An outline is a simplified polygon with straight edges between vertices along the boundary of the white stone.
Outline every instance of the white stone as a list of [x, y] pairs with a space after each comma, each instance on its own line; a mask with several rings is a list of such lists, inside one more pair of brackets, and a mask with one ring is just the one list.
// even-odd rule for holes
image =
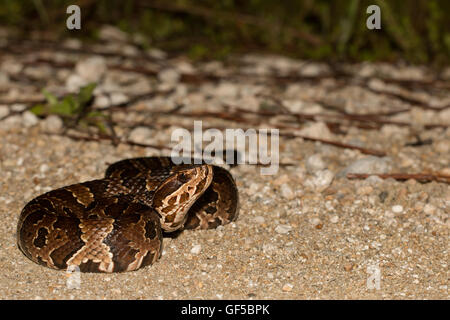
[[179, 79], [180, 79], [180, 75], [178, 71], [172, 68], [167, 68], [169, 69], [164, 69], [159, 72], [158, 74], [158, 78], [161, 82], [165, 83], [174, 84], [178, 83]]
[[319, 170], [321, 170], [325, 169], [326, 166], [320, 154], [313, 154], [306, 159], [305, 166], [309, 173], [313, 173]]
[[319, 218], [315, 217], [314, 217], [310, 219], [310, 223], [312, 226], [316, 226], [320, 224], [321, 222], [321, 220]]
[[249, 186], [247, 194], [248, 193], [250, 195], [254, 195], [259, 189], [259, 185], [256, 183], [254, 182]]
[[71, 38], [64, 41], [64, 43], [63, 43], [65, 47], [73, 49], [81, 49], [82, 47], [82, 41], [78, 40], [80, 39]]
[[165, 59], [167, 57], [167, 53], [161, 50], [154, 48], [152, 48], [146, 51], [147, 55], [153, 58], [158, 59]]
[[372, 175], [368, 177], [364, 180], [364, 181], [370, 185], [375, 185], [379, 184], [383, 182], [383, 179], [376, 175]]
[[106, 63], [104, 58], [99, 56], [95, 56], [80, 61], [76, 64], [75, 69], [76, 73], [83, 79], [89, 82], [98, 82], [105, 72], [107, 68]]
[[324, 190], [330, 185], [334, 178], [334, 173], [327, 169], [325, 170], [317, 171], [314, 176], [306, 181], [305, 182], [305, 186], [314, 189], [319, 192], [323, 191]]
[[215, 91], [216, 95], [220, 96], [221, 97], [236, 97], [238, 93], [238, 88], [235, 84], [226, 82], [221, 82], [217, 87]]
[[77, 74], [71, 74], [66, 80], [65, 86], [67, 87], [68, 91], [72, 92], [76, 92], [82, 87], [88, 84], [88, 81], [84, 79], [80, 76]]
[[435, 213], [436, 211], [436, 207], [433, 205], [428, 203], [428, 204], [425, 205], [423, 210], [425, 214], [430, 214], [430, 215]]
[[285, 234], [289, 233], [292, 229], [292, 227], [288, 225], [279, 225], [275, 228], [275, 232], [279, 233], [280, 234]]
[[148, 143], [148, 140], [152, 138], [153, 133], [152, 130], [146, 127], [137, 127], [130, 132], [129, 139], [135, 142], [140, 143]]
[[39, 120], [36, 115], [29, 111], [26, 111], [22, 114], [23, 124], [26, 127], [30, 127], [35, 125], [38, 124]]
[[400, 205], [395, 205], [392, 207], [392, 211], [395, 213], [399, 213], [403, 212], [403, 207]]
[[282, 289], [284, 292], [288, 292], [292, 291], [292, 290], [294, 286], [292, 284], [288, 283], [286, 284], [282, 287]]
[[115, 105], [125, 103], [129, 101], [129, 99], [125, 94], [118, 92], [114, 93], [112, 93], [110, 97], [111, 100], [111, 104]]
[[191, 250], [190, 252], [193, 254], [197, 254], [196, 255], [200, 253], [202, 248], [201, 249], [201, 245], [194, 245]]
[[340, 218], [336, 215], [332, 215], [334, 216], [331, 216], [330, 221], [332, 223], [337, 223], [339, 219]]
[[11, 107], [11, 111], [16, 112], [20, 112], [24, 111], [27, 107], [25, 104], [15, 103], [17, 104], [12, 104]]
[[260, 216], [256, 216], [254, 219], [255, 222], [261, 224], [263, 224], [265, 221], [264, 217]]
[[295, 196], [295, 194], [289, 186], [288, 184], [285, 184], [281, 185], [281, 193], [282, 197], [288, 200], [292, 200]]
[[392, 168], [391, 159], [387, 157], [382, 158], [374, 156], [367, 156], [352, 163], [339, 173], [339, 176], [344, 176], [348, 173], [365, 174], [380, 174], [389, 172]]
[[63, 123], [62, 119], [58, 116], [54, 115], [49, 115], [46, 119], [41, 122], [41, 126], [43, 130], [54, 133], [57, 132], [59, 132], [63, 127]]
[[8, 115], [9, 114], [9, 110], [7, 106], [0, 106], [0, 119]]
[[107, 96], [103, 95], [99, 95], [95, 97], [94, 104], [95, 106], [100, 107], [102, 108], [107, 107], [111, 104], [110, 100]]
[[3, 123], [0, 124], [2, 128], [3, 129], [10, 129], [16, 127], [21, 126], [23, 120], [22, 119], [21, 115], [17, 114], [15, 115], [10, 116], [1, 122]]
[[304, 136], [316, 138], [321, 139], [332, 139], [333, 136], [328, 128], [324, 122], [318, 121], [320, 122], [315, 122], [304, 128], [298, 131], [299, 134]]
[[124, 32], [116, 27], [109, 25], [105, 25], [103, 26], [102, 26], [99, 32], [99, 38], [102, 40], [107, 41], [111, 41], [126, 42], [128, 37], [128, 35]]

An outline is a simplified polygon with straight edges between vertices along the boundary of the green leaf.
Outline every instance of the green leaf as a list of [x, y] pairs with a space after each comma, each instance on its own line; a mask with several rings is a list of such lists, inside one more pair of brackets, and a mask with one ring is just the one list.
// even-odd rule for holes
[[42, 104], [35, 104], [30, 110], [30, 112], [34, 113], [36, 116], [40, 116], [45, 114], [45, 112], [46, 106]]
[[81, 88], [80, 89], [77, 99], [79, 103], [82, 107], [91, 100], [93, 96], [93, 92], [96, 87], [96, 83], [91, 83]]
[[58, 101], [56, 97], [47, 91], [48, 90], [43, 89], [42, 92], [46, 99], [48, 103], [48, 104], [53, 105], [58, 103]]
[[78, 103], [73, 97], [69, 95], [64, 98], [63, 101], [51, 106], [49, 112], [51, 113], [60, 115], [65, 116], [72, 116], [75, 114], [78, 107]]
[[87, 116], [89, 118], [102, 117], [103, 119], [106, 115], [99, 111], [92, 111], [88, 113]]

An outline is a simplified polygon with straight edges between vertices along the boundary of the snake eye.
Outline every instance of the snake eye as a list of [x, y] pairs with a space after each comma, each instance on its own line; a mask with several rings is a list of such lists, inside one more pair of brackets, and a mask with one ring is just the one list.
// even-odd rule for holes
[[178, 179], [181, 183], [185, 183], [189, 181], [189, 177], [184, 173], [180, 173], [178, 177]]

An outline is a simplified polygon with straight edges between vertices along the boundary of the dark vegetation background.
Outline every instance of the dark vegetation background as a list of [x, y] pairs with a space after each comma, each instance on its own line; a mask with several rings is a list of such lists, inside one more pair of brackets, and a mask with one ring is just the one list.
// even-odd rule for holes
[[[100, 26], [104, 24], [114, 25], [127, 32], [140, 32], [146, 40], [142, 45], [158, 47], [170, 53], [184, 53], [195, 59], [221, 59], [232, 53], [248, 52], [275, 53], [306, 59], [336, 61], [359, 61], [364, 60], [401, 61], [439, 65], [448, 64], [450, 54], [450, 0], [407, 0], [403, 1], [351, 0], [328, 1], [324, 0], [287, 0], [283, 1], [263, 0], [174, 0], [170, 1], [116, 0], [83, 1], [65, 0], [0, 0], [0, 25], [15, 29], [20, 36], [29, 37], [31, 32], [61, 37], [80, 37], [87, 40], [96, 38]], [[82, 27], [81, 31], [68, 31], [65, 26], [67, 5], [76, 4], [81, 7]], [[373, 3], [381, 7], [382, 30], [367, 30], [366, 25], [366, 8]]]

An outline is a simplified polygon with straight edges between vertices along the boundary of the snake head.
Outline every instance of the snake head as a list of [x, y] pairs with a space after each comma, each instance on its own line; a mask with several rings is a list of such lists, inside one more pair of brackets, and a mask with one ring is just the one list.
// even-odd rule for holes
[[169, 232], [175, 231], [183, 226], [186, 220], [188, 211], [191, 207], [206, 190], [210, 186], [213, 176], [213, 168], [209, 165], [202, 165], [183, 169], [174, 173], [159, 186], [156, 190], [153, 199], [153, 208], [160, 214], [161, 226], [164, 231]]

